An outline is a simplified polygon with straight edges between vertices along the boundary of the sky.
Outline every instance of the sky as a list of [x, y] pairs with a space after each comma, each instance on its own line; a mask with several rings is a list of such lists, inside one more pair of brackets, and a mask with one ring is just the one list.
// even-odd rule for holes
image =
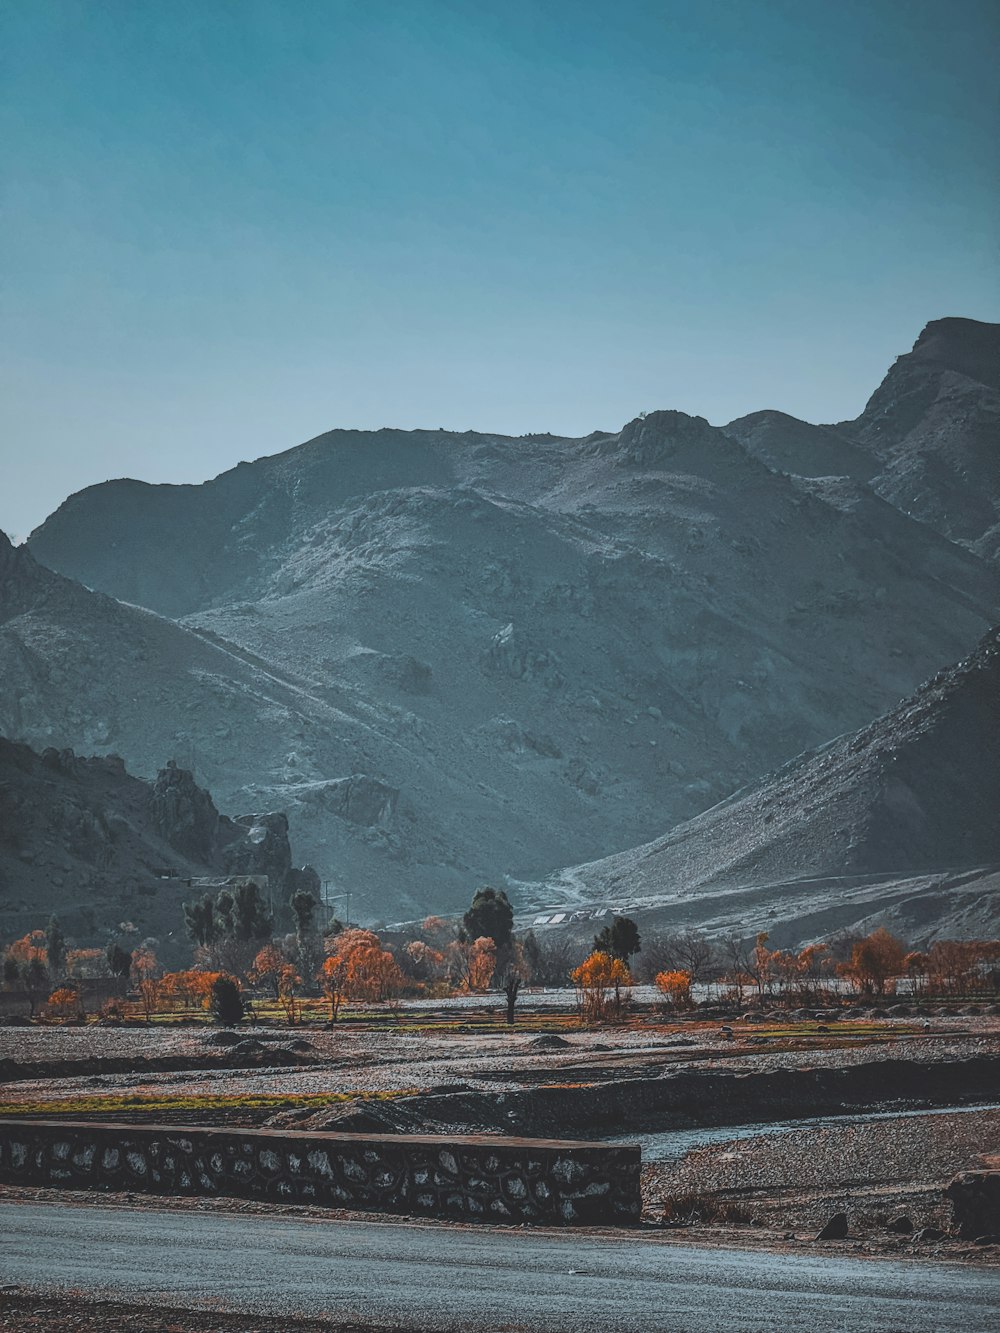
[[719, 423], [768, 406], [819, 422], [856, 416], [894, 358], [909, 349], [926, 321], [947, 315], [1000, 319], [1000, 82], [996, 77], [1000, 6], [986, 0], [462, 0], [0, 0], [2, 337], [0, 528], [21, 539], [70, 493], [110, 477], [198, 483], [243, 460], [277, 452], [331, 428], [438, 427], [502, 432], [615, 430], [642, 411], [675, 407]]

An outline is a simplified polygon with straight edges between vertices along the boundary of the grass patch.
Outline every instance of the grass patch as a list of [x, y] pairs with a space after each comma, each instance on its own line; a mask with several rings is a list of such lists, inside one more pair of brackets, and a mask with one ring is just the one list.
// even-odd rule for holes
[[378, 1092], [353, 1091], [334, 1093], [271, 1094], [224, 1094], [143, 1096], [139, 1094], [90, 1095], [54, 1100], [42, 1100], [0, 1104], [0, 1115], [5, 1117], [107, 1113], [138, 1112], [153, 1114], [164, 1112], [311, 1109], [352, 1101], [385, 1101], [418, 1094], [422, 1089], [413, 1088]]

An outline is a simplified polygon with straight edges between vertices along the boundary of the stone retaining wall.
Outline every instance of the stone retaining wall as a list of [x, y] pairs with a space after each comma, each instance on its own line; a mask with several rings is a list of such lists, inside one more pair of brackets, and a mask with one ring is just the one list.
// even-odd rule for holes
[[0, 1181], [65, 1188], [181, 1195], [220, 1195], [487, 1222], [529, 1222], [553, 1225], [635, 1225], [640, 1219], [640, 1148], [517, 1138], [384, 1135], [255, 1130], [236, 1130], [0, 1119]]

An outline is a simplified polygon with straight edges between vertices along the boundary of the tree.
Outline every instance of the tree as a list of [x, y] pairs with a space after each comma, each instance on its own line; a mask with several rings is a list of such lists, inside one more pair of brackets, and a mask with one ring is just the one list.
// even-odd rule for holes
[[516, 1003], [522, 984], [522, 978], [519, 972], [509, 968], [501, 980], [501, 987], [506, 999], [506, 1020], [509, 1027], [514, 1025]]
[[281, 979], [284, 968], [289, 965], [280, 951], [272, 944], [266, 944], [256, 955], [247, 976], [252, 984], [266, 986], [272, 993], [276, 1001], [280, 999]]
[[839, 965], [838, 972], [856, 981], [864, 993], [883, 995], [890, 980], [902, 973], [906, 954], [905, 946], [884, 927], [879, 927], [853, 945], [850, 961]]
[[200, 900], [182, 904], [186, 931], [193, 942], [202, 949], [210, 950], [218, 938], [219, 929], [215, 919], [215, 905], [211, 895], [206, 893]]
[[298, 1022], [301, 1012], [301, 1008], [297, 993], [302, 983], [302, 979], [292, 964], [286, 962], [281, 969], [278, 981], [278, 988], [277, 999], [289, 1025], [293, 1026]]
[[611, 925], [604, 928], [594, 939], [594, 951], [606, 953], [626, 964], [631, 957], [641, 949], [640, 935], [636, 923], [628, 917], [615, 916]]
[[47, 967], [40, 957], [31, 957], [24, 967], [23, 977], [29, 1000], [30, 1016], [34, 1016], [39, 997], [47, 993], [50, 986], [50, 980]]
[[304, 889], [299, 889], [291, 894], [289, 902], [294, 915], [297, 956], [302, 978], [312, 978], [316, 971], [319, 948], [319, 941], [316, 916], [319, 904], [313, 894]]
[[50, 995], [46, 1007], [49, 1015], [53, 1017], [85, 1019], [80, 993], [76, 988], [68, 986], [62, 986], [53, 991]]
[[642, 965], [639, 978], [655, 983], [655, 976], [662, 971], [690, 971], [693, 983], [714, 980], [717, 975], [718, 961], [713, 943], [706, 935], [695, 929], [685, 929], [680, 931], [663, 933], [645, 939], [642, 950]]
[[251, 880], [244, 880], [222, 889], [213, 901], [209, 895], [191, 903], [184, 904], [185, 923], [188, 935], [201, 949], [204, 957], [213, 964], [244, 976], [262, 944], [271, 939], [274, 924], [272, 915], [256, 883]]
[[339, 956], [330, 956], [325, 959], [320, 971], [321, 987], [330, 1007], [330, 1023], [336, 1023], [346, 994], [347, 984], [347, 971], [345, 959]]
[[55, 981], [63, 978], [66, 953], [66, 946], [65, 937], [62, 931], [58, 917], [52, 915], [49, 920], [46, 930], [46, 949], [50, 974]]
[[692, 1004], [691, 993], [692, 976], [690, 972], [685, 970], [672, 970], [660, 972], [656, 975], [654, 984], [664, 997], [665, 1002], [675, 1008], [690, 1008]]
[[213, 981], [210, 997], [210, 1008], [215, 1021], [224, 1026], [235, 1026], [242, 1022], [245, 1010], [244, 1002], [238, 981], [234, 977], [221, 973]]
[[98, 947], [88, 949], [72, 949], [67, 951], [66, 958], [66, 976], [76, 978], [96, 978], [108, 976], [107, 962], [105, 953]]
[[146, 1022], [150, 1024], [152, 1015], [156, 1010], [160, 995], [159, 982], [161, 971], [155, 954], [150, 947], [143, 945], [133, 952], [131, 962], [131, 976], [141, 1001]]
[[510, 946], [514, 916], [513, 909], [505, 893], [488, 886], [476, 890], [471, 903], [462, 920], [462, 934], [465, 943], [484, 937], [493, 939], [498, 955]]
[[124, 982], [130, 974], [132, 963], [132, 955], [116, 942], [112, 942], [107, 946], [106, 955], [108, 967], [111, 975], [119, 980], [120, 987], [124, 987]]
[[342, 960], [344, 965], [344, 990], [348, 998], [376, 1002], [396, 997], [405, 983], [405, 978], [391, 952], [382, 948], [380, 939], [374, 932], [358, 928], [348, 928], [331, 941], [333, 946], [332, 955]]
[[604, 951], [595, 951], [577, 968], [569, 975], [577, 988], [581, 1013], [587, 1021], [601, 1022], [611, 1012], [618, 1016], [623, 1008], [621, 989], [632, 985], [632, 979], [626, 964], [621, 960]]
[[496, 968], [497, 946], [491, 937], [481, 936], [473, 941], [468, 951], [467, 987], [469, 991], [482, 993], [488, 989]]

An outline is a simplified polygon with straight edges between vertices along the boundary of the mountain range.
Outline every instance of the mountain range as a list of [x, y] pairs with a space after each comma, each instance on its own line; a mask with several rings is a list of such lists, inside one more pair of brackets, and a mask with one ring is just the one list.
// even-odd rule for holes
[[27, 743], [121, 754], [135, 773], [151, 778], [169, 757], [196, 773], [224, 810], [287, 810], [295, 845], [325, 878], [355, 888], [362, 919], [390, 919], [463, 905], [478, 882], [548, 882], [553, 871], [649, 842], [801, 754], [885, 714], [943, 664], [963, 659], [997, 619], [999, 326], [946, 318], [928, 326], [853, 422], [817, 427], [768, 410], [718, 428], [680, 412], [660, 411], [582, 438], [417, 431], [336, 431], [190, 487], [108, 481], [72, 496], [19, 549], [0, 542], [0, 732]]
[[799, 943], [877, 916], [891, 921], [911, 942], [923, 943], [937, 935], [995, 937], [1000, 928], [1000, 632], [994, 628], [963, 661], [937, 673], [908, 698], [866, 727], [807, 753], [649, 844], [562, 872], [547, 883], [522, 892], [522, 903], [533, 897], [543, 919], [599, 902], [637, 916], [650, 925], [706, 928], [715, 933], [769, 928], [777, 941]]

